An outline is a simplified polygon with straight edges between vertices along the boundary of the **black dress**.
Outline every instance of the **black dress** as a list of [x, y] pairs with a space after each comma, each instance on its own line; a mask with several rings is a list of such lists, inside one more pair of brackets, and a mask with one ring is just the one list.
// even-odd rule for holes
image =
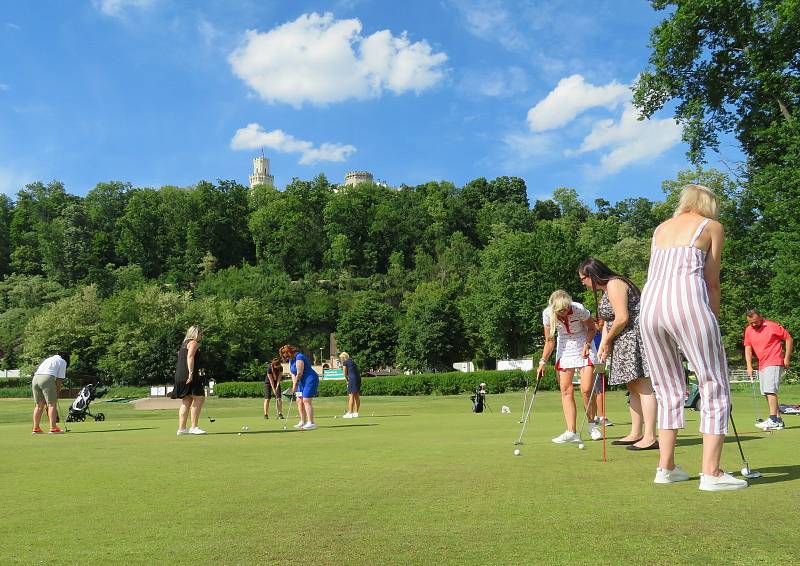
[[188, 343], [192, 340], [188, 340], [183, 342], [181, 347], [178, 352], [175, 374], [174, 388], [171, 397], [174, 398], [183, 398], [189, 395], [196, 396], [204, 396], [204, 384], [199, 375], [199, 371], [201, 363], [200, 349], [196, 350], [194, 360], [194, 373], [192, 382], [187, 384], [188, 370], [187, 362], [188, 352]]

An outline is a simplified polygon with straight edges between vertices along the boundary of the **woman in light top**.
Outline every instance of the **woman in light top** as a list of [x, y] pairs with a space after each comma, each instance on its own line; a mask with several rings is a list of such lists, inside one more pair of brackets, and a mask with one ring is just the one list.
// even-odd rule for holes
[[580, 387], [590, 426], [590, 435], [593, 440], [602, 439], [602, 433], [594, 423], [594, 411], [590, 403], [593, 380], [593, 366], [598, 363], [597, 354], [593, 340], [597, 328], [590, 313], [582, 304], [573, 301], [567, 291], [557, 290], [550, 296], [547, 307], [543, 312], [544, 337], [546, 341], [537, 373], [538, 378], [542, 376], [548, 359], [553, 350], [556, 349], [555, 368], [558, 374], [562, 406], [566, 427], [565, 432], [551, 440], [555, 443], [580, 442], [576, 427], [577, 411], [574, 396], [573, 378], [577, 369], [580, 376]]

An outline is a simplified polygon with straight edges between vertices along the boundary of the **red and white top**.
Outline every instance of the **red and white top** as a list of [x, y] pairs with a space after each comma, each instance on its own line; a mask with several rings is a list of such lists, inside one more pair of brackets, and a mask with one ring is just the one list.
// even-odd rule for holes
[[[556, 369], [559, 370], [592, 366], [598, 363], [596, 349], [593, 340], [590, 345], [590, 351], [588, 359], [583, 357], [583, 348], [586, 343], [587, 331], [584, 322], [590, 318], [591, 314], [581, 303], [572, 302], [569, 311], [564, 319], [558, 318], [557, 325]], [[550, 328], [550, 308], [543, 310], [543, 324], [546, 330]]]

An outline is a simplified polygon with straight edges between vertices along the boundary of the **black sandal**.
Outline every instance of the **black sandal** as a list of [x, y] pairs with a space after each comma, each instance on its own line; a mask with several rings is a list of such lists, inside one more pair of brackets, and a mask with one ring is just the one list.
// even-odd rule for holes
[[618, 445], [627, 446], [632, 445], [641, 440], [641, 438], [634, 440], [626, 440], [618, 439], [611, 442], [612, 445]]
[[634, 444], [627, 446], [627, 450], [637, 451], [648, 450], [654, 450], [659, 448], [659, 444], [657, 440], [648, 446], [644, 447], [639, 447]]

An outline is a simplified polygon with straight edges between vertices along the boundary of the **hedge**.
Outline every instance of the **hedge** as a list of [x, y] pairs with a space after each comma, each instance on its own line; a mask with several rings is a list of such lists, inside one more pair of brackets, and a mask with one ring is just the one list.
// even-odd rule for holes
[[[488, 393], [495, 394], [524, 388], [526, 374], [532, 387], [535, 380], [533, 373], [525, 373], [519, 370], [509, 371], [481, 371], [469, 373], [457, 372], [390, 376], [386, 377], [362, 377], [361, 395], [403, 396], [424, 395], [451, 395], [472, 392], [481, 381], [486, 383]], [[263, 382], [226, 382], [215, 384], [215, 394], [220, 397], [263, 397]], [[346, 396], [346, 385], [344, 381], [321, 381], [319, 387], [319, 397]], [[554, 370], [549, 367], [539, 387], [540, 390], [557, 390], [557, 385]], [[281, 385], [283, 389], [289, 388], [290, 382], [286, 381]]]

